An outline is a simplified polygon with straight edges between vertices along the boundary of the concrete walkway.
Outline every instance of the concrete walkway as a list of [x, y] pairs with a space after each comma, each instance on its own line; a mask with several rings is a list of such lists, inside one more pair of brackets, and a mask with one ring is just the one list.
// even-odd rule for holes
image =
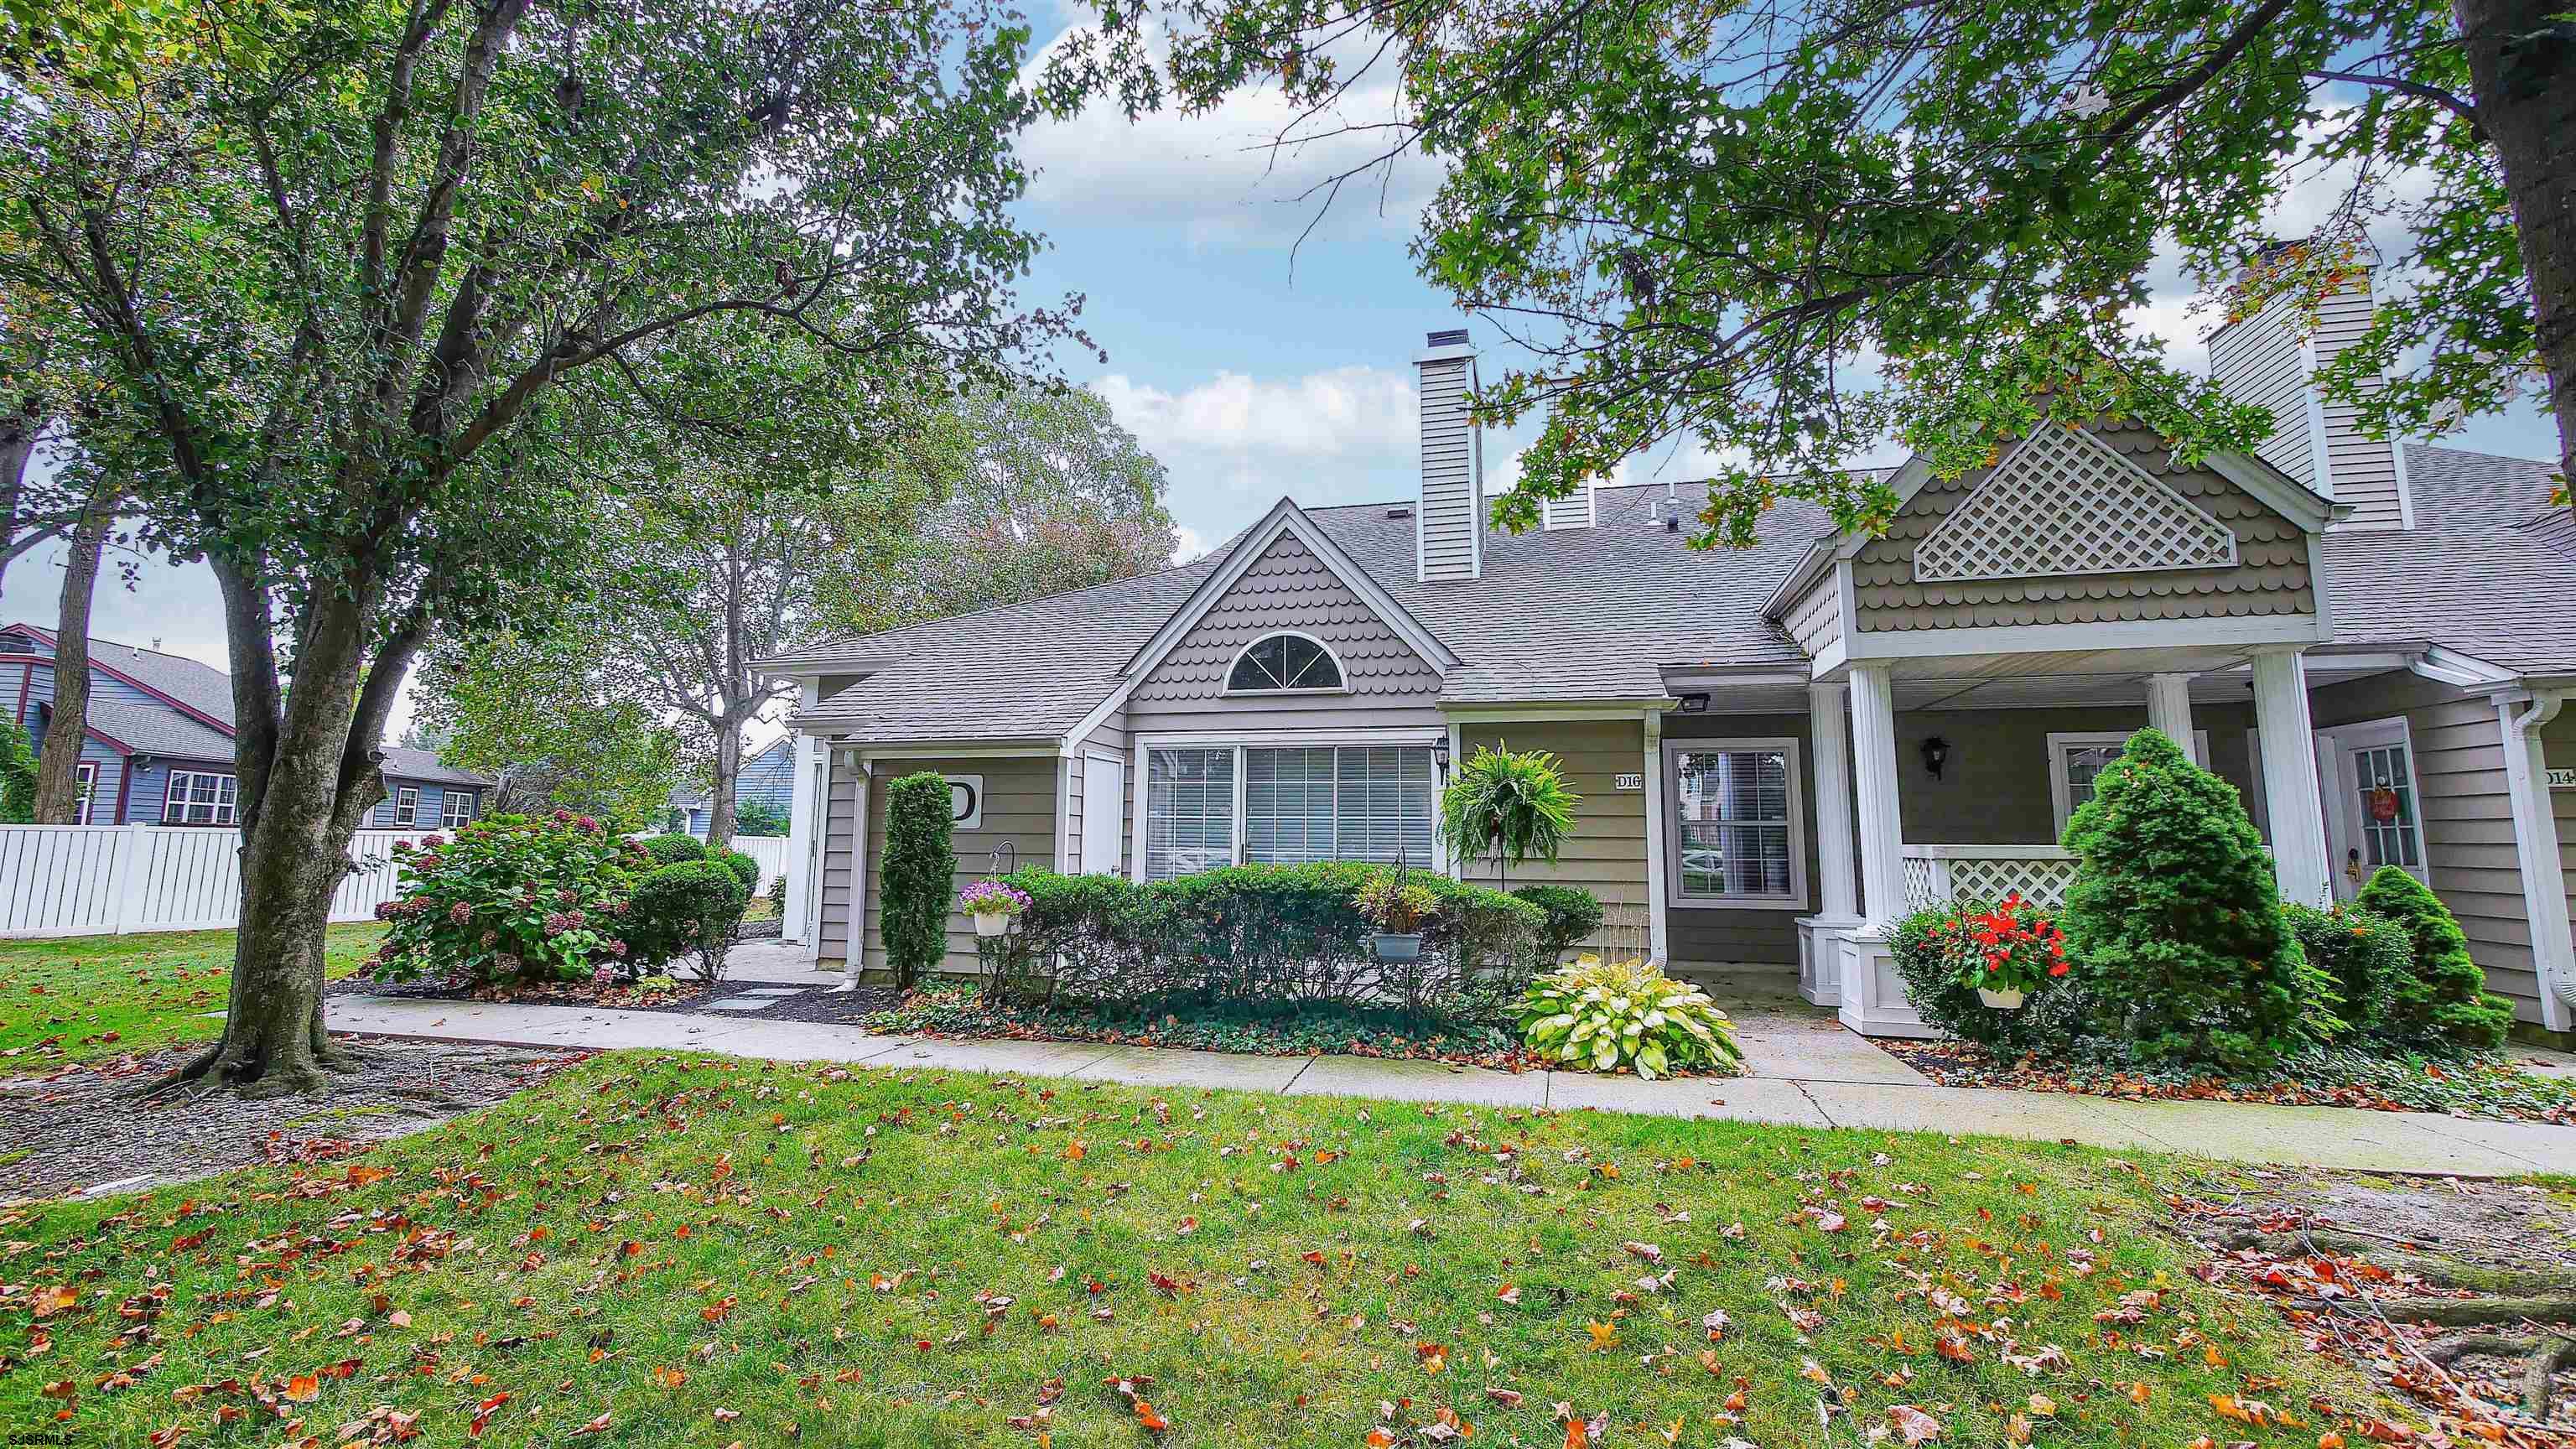
[[[1564, 1110], [1594, 1109], [1830, 1127], [1993, 1135], [2138, 1151], [2167, 1151], [2245, 1162], [2468, 1176], [2576, 1172], [2576, 1127], [2494, 1122], [2426, 1114], [2202, 1102], [2133, 1102], [2046, 1093], [1942, 1087], [1795, 999], [1730, 1002], [1749, 1067], [1745, 1077], [1654, 1082], [1569, 1072], [1507, 1073], [1428, 1062], [1346, 1057], [1281, 1057], [1069, 1043], [920, 1039], [872, 1034], [859, 1027], [758, 1019], [753, 1012], [662, 1013], [343, 995], [328, 1002], [329, 1025], [337, 1032], [568, 1048], [677, 1050], [785, 1060], [1061, 1077], [1167, 1088], [1214, 1088], [1295, 1095], [1327, 1094]], [[755, 961], [727, 974], [729, 986], [808, 985], [834, 978]]]

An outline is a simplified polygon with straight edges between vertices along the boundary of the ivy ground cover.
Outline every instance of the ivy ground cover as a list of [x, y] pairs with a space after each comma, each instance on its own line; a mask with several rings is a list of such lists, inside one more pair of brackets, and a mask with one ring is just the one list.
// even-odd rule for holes
[[2303, 1352], [2270, 1306], [2201, 1283], [2192, 1249], [2165, 1234], [2157, 1166], [2046, 1144], [1319, 1098], [1292, 1099], [619, 1053], [598, 1058], [488, 1111], [342, 1162], [252, 1171], [143, 1197], [0, 1212], [0, 1422], [110, 1445], [890, 1445], [1395, 1444], [1654, 1445], [1889, 1443], [2101, 1445], [2362, 1443], [2373, 1412], [2356, 1380]]

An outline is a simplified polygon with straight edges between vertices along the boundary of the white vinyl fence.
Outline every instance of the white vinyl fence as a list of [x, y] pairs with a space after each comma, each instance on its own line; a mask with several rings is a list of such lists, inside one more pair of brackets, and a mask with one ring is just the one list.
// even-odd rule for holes
[[[238, 834], [231, 828], [132, 826], [0, 825], [0, 938], [56, 937], [150, 931], [228, 928], [235, 924], [239, 897]], [[359, 868], [345, 877], [334, 894], [331, 921], [370, 920], [378, 903], [394, 898], [396, 873], [390, 850], [397, 841], [415, 841], [431, 831], [363, 830], [357, 833], [350, 848]]]

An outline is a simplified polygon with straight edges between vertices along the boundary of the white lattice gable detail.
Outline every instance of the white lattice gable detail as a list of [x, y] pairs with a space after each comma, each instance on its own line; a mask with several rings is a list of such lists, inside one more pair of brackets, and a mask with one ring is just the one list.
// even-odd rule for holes
[[2239, 560], [2236, 534], [2090, 432], [2050, 424], [2025, 441], [1917, 547], [1913, 575], [1920, 582], [1961, 581], [2100, 573], [2161, 571], [2231, 566]]

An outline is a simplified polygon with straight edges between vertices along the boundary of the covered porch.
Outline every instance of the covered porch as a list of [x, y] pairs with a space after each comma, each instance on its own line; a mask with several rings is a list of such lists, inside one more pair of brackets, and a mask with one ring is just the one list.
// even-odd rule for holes
[[1796, 920], [1799, 993], [1812, 1003], [1833, 1007], [1852, 1030], [1879, 1036], [1928, 1036], [1893, 971], [1887, 946], [1892, 925], [1910, 911], [1960, 897], [1994, 898], [2012, 890], [2047, 905], [2063, 902], [2076, 861], [2057, 844], [2068, 817], [2090, 797], [2093, 778], [2138, 728], [2158, 727], [2238, 789], [2278, 860], [2284, 895], [2319, 902], [2331, 897], [2319, 781], [2308, 711], [2308, 689], [2341, 677], [2338, 664], [2290, 645], [2186, 646], [1895, 657], [1841, 662], [1807, 680], [1684, 680], [1676, 685], [1685, 710], [1775, 712], [1803, 703], [1814, 806], [1815, 911]]

